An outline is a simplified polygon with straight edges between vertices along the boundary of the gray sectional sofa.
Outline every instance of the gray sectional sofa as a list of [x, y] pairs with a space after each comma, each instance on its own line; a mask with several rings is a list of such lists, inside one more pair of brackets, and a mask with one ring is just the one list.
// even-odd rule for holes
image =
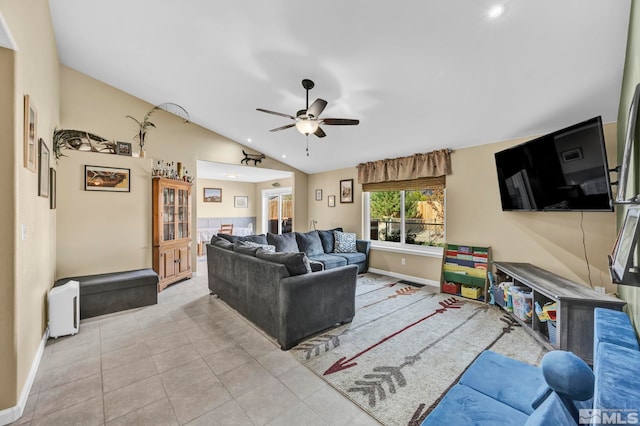
[[215, 236], [207, 247], [208, 285], [211, 292], [278, 341], [283, 351], [291, 348], [305, 338], [338, 324], [350, 322], [355, 314], [355, 289], [359, 264], [349, 264], [346, 258], [337, 263], [327, 261], [327, 268], [312, 273], [308, 256], [302, 252], [274, 252], [266, 240], [266, 235], [241, 238], [232, 238], [234, 242]]
[[[370, 241], [355, 239], [355, 235], [344, 233], [342, 228], [335, 228], [330, 230], [316, 230], [305, 233], [294, 232], [281, 234], [252, 235], [243, 237], [221, 234], [217, 235], [231, 242], [248, 241], [255, 243], [274, 246], [276, 252], [304, 252], [311, 262], [314, 270], [320, 269], [314, 263], [322, 265], [321, 269], [330, 269], [347, 265], [358, 265], [358, 274], [368, 271], [369, 259]], [[355, 241], [355, 245], [344, 247], [340, 250], [339, 245], [336, 245], [336, 235], [351, 235]]]

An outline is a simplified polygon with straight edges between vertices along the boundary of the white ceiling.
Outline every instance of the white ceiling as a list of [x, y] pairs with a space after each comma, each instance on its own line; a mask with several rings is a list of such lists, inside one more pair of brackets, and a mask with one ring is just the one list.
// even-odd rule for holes
[[[269, 1], [155, 0], [49, 0], [60, 59], [66, 65], [153, 104], [175, 102], [187, 109], [193, 122], [308, 173], [351, 167], [359, 163], [444, 148], [458, 148], [542, 134], [602, 114], [604, 122], [616, 121], [626, 45], [630, 0], [463, 0], [345, 1], [273, 0]], [[301, 79], [310, 78], [317, 84], [310, 94], [310, 102], [319, 97], [330, 102], [321, 117], [359, 118], [359, 126], [324, 126], [327, 138], [309, 137], [310, 157], [305, 156], [305, 137], [292, 128], [271, 134], [268, 130], [290, 123], [289, 119], [256, 111], [257, 107], [293, 115], [306, 104]], [[503, 16], [489, 20], [487, 13], [496, 2], [505, 5]]]
[[200, 179], [209, 179], [256, 183], [284, 179], [292, 177], [292, 173], [286, 171], [261, 168], [249, 166], [221, 163], [197, 160], [197, 177]]

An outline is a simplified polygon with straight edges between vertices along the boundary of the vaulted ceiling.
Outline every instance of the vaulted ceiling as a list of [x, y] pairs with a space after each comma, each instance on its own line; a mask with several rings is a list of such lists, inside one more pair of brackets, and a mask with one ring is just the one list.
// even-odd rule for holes
[[[616, 121], [626, 46], [630, 0], [497, 0], [313, 1], [111, 0], [102, 2], [82, 0], [49, 0], [61, 63], [153, 104], [175, 102], [187, 109], [193, 122], [310, 174], [351, 166], [364, 162], [445, 148], [458, 148], [542, 134], [601, 114], [605, 123]], [[289, 118], [257, 112], [258, 107], [295, 116], [306, 104], [301, 79], [310, 78], [316, 83], [309, 96], [329, 101], [322, 117], [359, 118], [359, 126], [323, 126], [326, 138], [309, 137], [309, 157], [305, 152], [306, 137], [292, 128], [273, 133], [268, 130], [292, 123]], [[500, 15], [493, 8], [496, 4], [504, 7]]]

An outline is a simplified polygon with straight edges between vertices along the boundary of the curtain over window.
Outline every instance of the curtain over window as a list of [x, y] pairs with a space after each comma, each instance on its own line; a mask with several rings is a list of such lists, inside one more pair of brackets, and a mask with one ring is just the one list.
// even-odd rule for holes
[[440, 177], [451, 173], [450, 151], [447, 149], [443, 149], [427, 153], [392, 159], [386, 159], [372, 162], [362, 163], [357, 166], [358, 172], [358, 183], [363, 184], [368, 184], [395, 181], [403, 181], [412, 180], [420, 178], [429, 178]]

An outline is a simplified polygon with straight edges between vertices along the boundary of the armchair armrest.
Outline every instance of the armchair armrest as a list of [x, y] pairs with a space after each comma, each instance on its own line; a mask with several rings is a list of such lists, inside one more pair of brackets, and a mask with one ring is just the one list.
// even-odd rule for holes
[[371, 245], [371, 241], [367, 240], [356, 240], [356, 250], [359, 252], [364, 253], [366, 257], [366, 261], [364, 271], [367, 271], [369, 267], [369, 254]]

